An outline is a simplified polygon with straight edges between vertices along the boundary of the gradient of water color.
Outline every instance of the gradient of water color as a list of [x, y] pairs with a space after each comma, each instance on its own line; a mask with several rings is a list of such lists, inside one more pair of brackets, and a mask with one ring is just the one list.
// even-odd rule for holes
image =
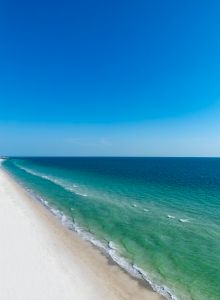
[[220, 300], [220, 159], [196, 158], [11, 158], [3, 162], [3, 167], [21, 183], [58, 217], [67, 226], [76, 231], [84, 238], [95, 244], [112, 257], [112, 259], [134, 276], [141, 277], [150, 282], [153, 288], [170, 299]]

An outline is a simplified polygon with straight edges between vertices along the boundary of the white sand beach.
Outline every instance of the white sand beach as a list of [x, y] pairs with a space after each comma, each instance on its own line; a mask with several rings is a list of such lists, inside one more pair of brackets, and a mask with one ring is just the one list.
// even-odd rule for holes
[[50, 212], [39, 203], [30, 197], [23, 188], [18, 185], [7, 173], [0, 168], [0, 239], [1, 243], [0, 248], [0, 300], [70, 300], [77, 299], [81, 300], [126, 299], [146, 299], [150, 300], [163, 299], [158, 294], [143, 286], [136, 280], [134, 280], [117, 266], [109, 263], [107, 258], [96, 249], [72, 232], [63, 227]]

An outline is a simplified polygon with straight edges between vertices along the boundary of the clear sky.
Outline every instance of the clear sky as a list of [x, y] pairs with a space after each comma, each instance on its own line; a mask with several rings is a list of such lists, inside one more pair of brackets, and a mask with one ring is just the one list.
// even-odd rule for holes
[[1, 1], [0, 18], [0, 154], [11, 155], [92, 155], [147, 156], [220, 156], [220, 1], [197, 1], [117, 0], [106, 1], [96, 0], [11, 1]]

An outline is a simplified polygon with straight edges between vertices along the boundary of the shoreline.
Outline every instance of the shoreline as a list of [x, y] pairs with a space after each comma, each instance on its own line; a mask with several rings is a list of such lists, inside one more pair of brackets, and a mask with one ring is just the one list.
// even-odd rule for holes
[[[28, 194], [23, 187], [18, 184], [6, 171], [0, 168], [0, 179], [3, 184], [3, 190], [0, 190], [1, 195], [6, 189], [4, 197], [8, 194], [13, 198], [17, 200], [20, 212], [24, 214], [29, 223], [34, 220], [33, 227], [29, 229], [32, 234], [37, 233], [43, 241], [46, 247], [46, 252], [51, 255], [43, 255], [44, 264], [47, 264], [47, 259], [52, 259], [57, 269], [55, 273], [61, 273], [59, 276], [64, 280], [63, 285], [66, 285], [68, 295], [62, 297], [62, 299], [115, 299], [137, 299], [155, 300], [164, 299], [164, 297], [158, 294], [148, 287], [140, 280], [133, 278], [107, 257], [102, 254], [96, 247], [92, 247], [90, 243], [82, 239], [77, 233], [66, 228], [38, 201], [33, 199]], [[49, 298], [45, 294], [45, 298], [39, 299], [58, 299], [61, 295], [57, 296], [59, 287], [57, 287], [54, 292], [53, 298]], [[43, 251], [41, 245], [38, 245], [40, 251]], [[50, 272], [44, 276], [51, 277]], [[12, 299], [7, 297], [1, 299], [5, 300]], [[36, 299], [30, 297], [27, 299]], [[26, 210], [25, 214], [22, 210]], [[32, 218], [30, 221], [30, 214]], [[19, 232], [16, 234], [19, 236]]]

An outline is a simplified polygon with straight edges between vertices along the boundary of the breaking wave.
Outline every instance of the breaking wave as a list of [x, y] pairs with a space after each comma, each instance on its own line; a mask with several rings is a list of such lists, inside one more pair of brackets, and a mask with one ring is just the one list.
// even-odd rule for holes
[[41, 197], [37, 195], [29, 189], [26, 189], [31, 195], [33, 197], [41, 202], [46, 208], [50, 210], [53, 215], [67, 228], [75, 232], [84, 240], [89, 242], [96, 247], [109, 258], [134, 278], [142, 280], [151, 286], [154, 291], [160, 294], [169, 300], [177, 300], [176, 296], [171, 292], [169, 288], [165, 286], [161, 286], [157, 284], [151, 279], [150, 275], [138, 266], [128, 261], [127, 259], [120, 255], [120, 251], [116, 244], [112, 241], [101, 241], [97, 239], [95, 235], [90, 232], [86, 230], [71, 218], [55, 207], [50, 205], [48, 201], [45, 200]]

